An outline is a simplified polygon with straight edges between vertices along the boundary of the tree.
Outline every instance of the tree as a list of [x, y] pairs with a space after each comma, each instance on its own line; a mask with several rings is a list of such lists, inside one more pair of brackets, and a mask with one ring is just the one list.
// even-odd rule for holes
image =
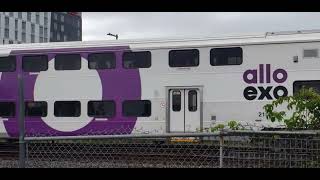
[[[292, 130], [293, 129], [310, 129], [314, 130], [316, 129], [320, 129], [320, 95], [312, 88], [307, 88], [303, 87], [300, 91], [291, 96], [283, 97], [278, 98], [280, 99], [275, 100], [270, 104], [265, 105], [264, 107], [266, 114], [267, 119], [269, 119], [273, 122], [277, 121], [285, 123], [288, 129]], [[286, 105], [286, 111], [277, 111], [276, 108], [282, 105]]]

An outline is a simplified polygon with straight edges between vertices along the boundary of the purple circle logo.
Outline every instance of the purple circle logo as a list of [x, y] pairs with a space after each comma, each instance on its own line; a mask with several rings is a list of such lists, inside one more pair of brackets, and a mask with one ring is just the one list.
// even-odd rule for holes
[[[24, 91], [25, 101], [40, 101], [44, 100], [48, 102], [48, 116], [43, 118], [37, 117], [25, 117], [25, 124], [26, 136], [39, 136], [44, 135], [48, 136], [52, 135], [63, 136], [101, 134], [127, 134], [132, 132], [137, 119], [136, 117], [122, 117], [122, 102], [125, 100], [141, 100], [141, 85], [139, 71], [138, 69], [124, 69], [122, 66], [122, 53], [130, 48], [126, 47], [109, 47], [106, 48], [61, 49], [35, 51], [17, 51], [11, 53], [17, 57], [17, 72], [13, 73], [3, 73], [1, 82], [6, 84], [6, 89], [3, 89], [2, 98], [14, 100], [18, 104], [18, 91], [17, 73], [23, 74], [24, 82]], [[86, 108], [88, 100], [113, 100], [116, 105], [116, 112], [114, 117], [106, 119], [92, 118], [88, 117]], [[48, 55], [49, 61], [49, 70], [37, 74], [21, 71], [21, 64], [23, 55], [30, 54], [44, 54]], [[116, 56], [116, 69], [94, 70], [88, 70], [87, 61], [88, 55], [95, 52], [114, 52]], [[70, 54], [77, 53], [81, 55], [82, 59], [82, 66], [81, 70], [69, 71], [50, 71], [54, 65], [53, 61], [56, 54]], [[81, 116], [77, 118], [58, 118], [53, 116], [53, 105], [54, 101], [63, 101], [79, 100], [81, 103]], [[17, 136], [19, 133], [18, 112], [14, 118], [4, 121], [4, 125], [9, 136]], [[15, 111], [19, 112], [18, 105]], [[61, 84], [62, 81], [67, 83]]]

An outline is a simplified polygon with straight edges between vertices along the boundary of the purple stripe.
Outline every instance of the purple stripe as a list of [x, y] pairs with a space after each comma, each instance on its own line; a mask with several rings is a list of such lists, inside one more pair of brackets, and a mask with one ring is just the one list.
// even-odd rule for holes
[[[39, 50], [25, 50], [13, 51], [12, 54], [17, 55], [17, 73], [4, 73], [2, 80], [0, 83], [0, 91], [2, 95], [0, 97], [5, 98], [11, 97], [17, 101], [17, 92], [18, 86], [16, 77], [18, 73], [22, 73], [25, 81], [25, 99], [30, 100], [34, 100], [34, 86], [38, 75], [33, 75], [31, 76], [27, 73], [22, 72], [21, 67], [22, 54], [47, 54], [49, 59], [52, 60], [56, 53], [62, 53], [83, 52], [79, 54], [84, 58], [87, 59], [89, 52], [108, 51], [116, 52], [116, 63], [117, 67], [116, 69], [98, 70], [99, 76], [100, 76], [103, 90], [103, 99], [111, 99], [116, 101], [116, 113], [115, 117], [103, 122], [96, 121], [94, 119], [86, 126], [78, 130], [70, 132], [61, 132], [50, 127], [40, 118], [26, 118], [26, 136], [32, 136], [35, 134], [67, 136], [86, 134], [91, 133], [91, 134], [105, 132], [110, 132], [105, 134], [109, 134], [113, 132], [122, 133], [131, 133], [138, 118], [130, 117], [122, 117], [122, 101], [127, 100], [141, 100], [141, 85], [139, 71], [138, 69], [126, 69], [122, 68], [122, 53], [130, 48], [126, 46], [120, 47], [109, 47], [103, 48], [99, 47], [95, 48], [81, 48], [57, 49], [49, 50], [51, 49]], [[11, 118], [7, 121], [3, 122], [7, 131], [10, 136], [18, 136], [18, 120], [16, 115], [16, 118]], [[17, 112], [19, 112], [17, 107]]]

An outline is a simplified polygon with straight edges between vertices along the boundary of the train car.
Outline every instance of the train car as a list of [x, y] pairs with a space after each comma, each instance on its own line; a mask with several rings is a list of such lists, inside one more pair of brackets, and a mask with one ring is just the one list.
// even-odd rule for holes
[[[19, 117], [24, 115], [26, 136], [44, 135], [73, 136], [93, 134], [119, 134], [152, 133], [156, 134], [176, 132], [185, 133], [202, 131], [213, 126], [218, 123], [223, 123], [232, 120], [258, 127], [281, 126], [266, 119], [263, 108], [264, 105], [279, 97], [290, 95], [305, 85], [320, 89], [320, 59], [319, 55], [320, 43], [320, 31], [310, 30], [311, 31], [280, 32], [251, 35], [214, 38], [131, 40], [72, 42], [6, 45], [0, 46], [0, 135], [7, 137], [15, 137], [19, 135]], [[18, 102], [24, 102], [25, 111], [20, 111], [23, 106]], [[19, 84], [18, 77], [21, 77], [23, 84]], [[18, 95], [21, 87], [24, 93]]]

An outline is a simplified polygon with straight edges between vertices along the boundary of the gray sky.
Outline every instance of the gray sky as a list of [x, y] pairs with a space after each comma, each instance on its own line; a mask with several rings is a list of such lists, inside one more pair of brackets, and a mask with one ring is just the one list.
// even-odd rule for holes
[[281, 13], [269, 12], [129, 12], [83, 12], [83, 40], [111, 40], [115, 38], [105, 35], [109, 33], [119, 34], [119, 39], [151, 38], [174, 37], [184, 37], [219, 36], [223, 35], [259, 33], [274, 31], [301, 30], [320, 29], [320, 12], [285, 12]]

